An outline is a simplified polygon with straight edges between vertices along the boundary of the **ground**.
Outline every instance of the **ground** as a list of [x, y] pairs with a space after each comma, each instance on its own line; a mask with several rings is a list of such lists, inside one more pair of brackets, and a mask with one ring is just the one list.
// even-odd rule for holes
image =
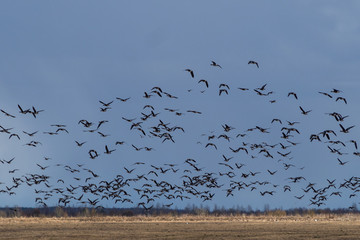
[[0, 218], [0, 239], [335, 239], [360, 239], [360, 216], [350, 215], [335, 216], [323, 215], [324, 216], [300, 217], [278, 217], [234, 216], [230, 217], [194, 216], [186, 216], [176, 217], [172, 216], [154, 217], [135, 216], [133, 217], [102, 217], [46, 218]]

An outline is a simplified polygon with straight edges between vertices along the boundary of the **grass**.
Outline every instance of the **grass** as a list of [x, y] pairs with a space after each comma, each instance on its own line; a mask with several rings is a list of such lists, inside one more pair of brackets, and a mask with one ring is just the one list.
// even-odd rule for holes
[[307, 216], [286, 216], [282, 217], [266, 216], [220, 216], [216, 217], [212, 216], [167, 216], [147, 217], [143, 216], [123, 217], [78, 217], [56, 218], [0, 218], [0, 239], [360, 239], [360, 216], [349, 214], [344, 215], [317, 215], [313, 217]]

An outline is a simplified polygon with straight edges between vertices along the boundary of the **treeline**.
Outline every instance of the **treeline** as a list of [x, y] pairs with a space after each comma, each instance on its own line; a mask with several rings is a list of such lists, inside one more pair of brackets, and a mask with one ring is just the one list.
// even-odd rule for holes
[[284, 210], [282, 209], [269, 209], [265, 207], [264, 210], [253, 210], [250, 208], [246, 209], [237, 207], [228, 209], [223, 208], [219, 209], [215, 207], [212, 211], [207, 207], [198, 207], [193, 205], [184, 209], [173, 209], [161, 207], [154, 207], [148, 210], [141, 208], [107, 208], [99, 207], [95, 208], [85, 207], [52, 207], [30, 208], [22, 207], [6, 208], [0, 208], [0, 217], [4, 218], [9, 217], [80, 217], [113, 216], [122, 216], [126, 217], [137, 216], [180, 216], [184, 215], [203, 216], [233, 216], [237, 215], [256, 216], [312, 216], [320, 214], [349, 214], [347, 213], [359, 214], [360, 212], [355, 206], [352, 208], [344, 208], [332, 209], [328, 208], [322, 209], [317, 209], [297, 208]]

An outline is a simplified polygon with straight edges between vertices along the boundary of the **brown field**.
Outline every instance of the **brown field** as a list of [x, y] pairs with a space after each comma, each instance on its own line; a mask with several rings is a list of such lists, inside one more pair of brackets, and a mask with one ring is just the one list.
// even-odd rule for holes
[[308, 217], [295, 216], [277, 217], [264, 216], [260, 217], [252, 216], [226, 216], [222, 217], [204, 216], [187, 216], [175, 217], [171, 216], [153, 217], [103, 217], [31, 218], [0, 218], [0, 239], [360, 239], [360, 216], [348, 214], [350, 215], [323, 215]]

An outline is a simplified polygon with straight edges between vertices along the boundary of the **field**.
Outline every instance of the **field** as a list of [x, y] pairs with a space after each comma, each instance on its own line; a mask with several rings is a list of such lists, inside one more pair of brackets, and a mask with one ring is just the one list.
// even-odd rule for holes
[[320, 215], [322, 216], [304, 217], [270, 217], [266, 216], [260, 217], [253, 216], [213, 217], [188, 216], [174, 217], [146, 217], [142, 216], [136, 217], [85, 217], [81, 218], [77, 217], [59, 218], [0, 218], [0, 239], [360, 239], [360, 217], [356, 215], [344, 215], [340, 216]]

